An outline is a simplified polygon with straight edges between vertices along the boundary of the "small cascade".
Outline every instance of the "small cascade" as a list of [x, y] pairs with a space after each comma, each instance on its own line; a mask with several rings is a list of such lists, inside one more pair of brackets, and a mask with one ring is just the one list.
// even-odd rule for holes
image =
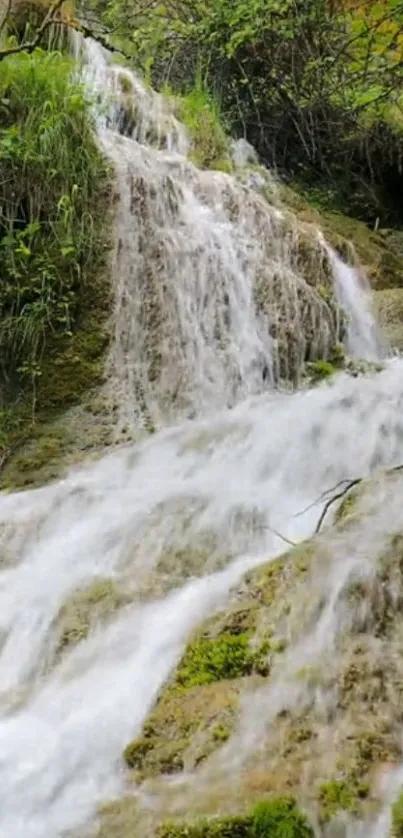
[[370, 287], [367, 279], [363, 271], [342, 261], [335, 251], [328, 247], [329, 257], [331, 261], [334, 275], [336, 295], [341, 307], [347, 315], [346, 349], [351, 356], [369, 361], [378, 361], [384, 354], [384, 349], [381, 338], [380, 331], [375, 319], [372, 305]]
[[[338, 303], [341, 265], [313, 227], [297, 222], [287, 210], [265, 199], [260, 175], [256, 189], [250, 180], [218, 172], [202, 171], [191, 163], [191, 142], [174, 113], [174, 105], [146, 88], [130, 70], [109, 64], [104, 52], [93, 40], [75, 46], [84, 50], [84, 77], [90, 91], [101, 97], [102, 107], [97, 110], [100, 142], [115, 169], [119, 194], [113, 274], [115, 281], [115, 335], [108, 364], [109, 399], [120, 407], [117, 428], [154, 428], [179, 418], [200, 416], [213, 409], [230, 407], [249, 396], [258, 394], [281, 381], [295, 386], [300, 383], [306, 362], [329, 358], [345, 332], [343, 313]], [[241, 140], [231, 146], [235, 165], [243, 167], [253, 156], [253, 149]], [[358, 274], [349, 275], [357, 302], [361, 299]], [[352, 355], [361, 346], [349, 339]], [[361, 313], [355, 310], [354, 329]]]

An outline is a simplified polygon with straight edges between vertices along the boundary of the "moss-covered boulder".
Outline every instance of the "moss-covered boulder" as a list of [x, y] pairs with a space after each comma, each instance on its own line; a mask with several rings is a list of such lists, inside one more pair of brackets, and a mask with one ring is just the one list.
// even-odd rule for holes
[[129, 744], [124, 751], [124, 758], [128, 766], [135, 770], [135, 776], [137, 780], [162, 774], [173, 774], [186, 770], [192, 770], [228, 739], [235, 722], [239, 696], [242, 688], [242, 680], [236, 679], [205, 684], [184, 690], [168, 690], [162, 697], [146, 722], [141, 737]]
[[[318, 836], [328, 835], [334, 821], [352, 824], [372, 817], [382, 805], [382, 783], [385, 773], [401, 762], [401, 694], [403, 675], [401, 650], [403, 595], [403, 527], [395, 529], [400, 506], [396, 506], [403, 483], [400, 470], [357, 484], [333, 510], [333, 525], [311, 541], [299, 545], [278, 559], [251, 570], [232, 593], [226, 606], [207, 620], [190, 641], [175, 671], [162, 691], [137, 740], [127, 746], [124, 756], [129, 768], [128, 783], [140, 784], [155, 800], [152, 814], [142, 806], [141, 797], [125, 798], [103, 811], [100, 836], [107, 835], [106, 824], [119, 822], [116, 836], [153, 834], [210, 836], [209, 829], [229, 829], [232, 817], [238, 830], [246, 812], [264, 797], [295, 795], [307, 807]], [[377, 540], [367, 538], [369, 524], [378, 533]]]
[[86, 638], [91, 630], [96, 624], [104, 621], [113, 616], [117, 610], [130, 601], [130, 595], [127, 591], [123, 591], [113, 579], [107, 578], [97, 578], [85, 586], [78, 588], [67, 600], [61, 608], [55, 624], [56, 644], [55, 653], [57, 657], [64, 649], [75, 645]]

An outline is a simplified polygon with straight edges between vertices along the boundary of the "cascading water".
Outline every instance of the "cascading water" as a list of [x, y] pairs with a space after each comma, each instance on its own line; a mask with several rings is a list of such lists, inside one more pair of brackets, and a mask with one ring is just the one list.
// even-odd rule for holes
[[[225, 174], [198, 171], [185, 157], [187, 136], [159, 98], [145, 92], [129, 71], [106, 67], [97, 48], [91, 46], [87, 83], [116, 92], [123, 73], [136, 88], [137, 109], [131, 137], [121, 137], [116, 130], [123, 115], [118, 101], [106, 111], [99, 138], [115, 166], [120, 193], [114, 266], [116, 303], [114, 339], [108, 364], [109, 395], [120, 405], [120, 423], [177, 421], [136, 446], [126, 446], [51, 486], [0, 498], [0, 836], [16, 838], [54, 838], [81, 827], [95, 815], [97, 806], [122, 788], [121, 750], [142, 724], [155, 697], [196, 625], [222, 603], [246, 570], [283, 551], [287, 542], [305, 538], [313, 532], [322, 506], [311, 504], [340, 480], [363, 476], [403, 460], [403, 365], [399, 359], [387, 362], [382, 372], [357, 379], [342, 374], [330, 385], [292, 394], [270, 390], [282, 363], [286, 372], [299, 371], [304, 360], [337, 340], [339, 314], [298, 269], [297, 230], [259, 195]], [[64, 646], [59, 633], [64, 606], [79, 589], [105, 580], [119, 592], [115, 609], [75, 646]], [[352, 270], [339, 286], [354, 288], [352, 351], [373, 356], [366, 304], [360, 302], [356, 275]], [[328, 636], [338, 628], [333, 606], [339, 583], [336, 571], [329, 579]], [[256, 288], [264, 278], [268, 305], [256, 310]], [[319, 240], [312, 253], [317, 270], [329, 256]]]

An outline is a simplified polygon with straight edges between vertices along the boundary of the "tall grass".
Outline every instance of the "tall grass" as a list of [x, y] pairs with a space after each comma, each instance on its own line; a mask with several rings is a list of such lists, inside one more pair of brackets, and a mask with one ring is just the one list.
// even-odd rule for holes
[[20, 54], [0, 64], [0, 368], [2, 381], [15, 377], [31, 379], [40, 374], [40, 364], [49, 336], [60, 332], [71, 333], [80, 308], [80, 299], [96, 267], [103, 236], [100, 202], [107, 185], [107, 168], [95, 142], [89, 109], [82, 87], [73, 79], [73, 63], [64, 55], [36, 50], [32, 55]]

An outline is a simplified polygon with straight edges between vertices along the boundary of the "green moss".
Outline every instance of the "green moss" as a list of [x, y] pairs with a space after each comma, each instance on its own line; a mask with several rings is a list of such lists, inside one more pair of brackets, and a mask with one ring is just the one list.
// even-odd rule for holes
[[232, 679], [250, 674], [254, 671], [258, 670], [262, 663], [261, 656], [253, 651], [249, 644], [249, 638], [247, 634], [236, 634], [224, 633], [216, 637], [202, 637], [197, 639], [189, 645], [176, 673], [175, 682], [182, 687], [191, 687], [224, 679]]
[[313, 383], [315, 383], [329, 378], [333, 376], [336, 371], [335, 366], [331, 363], [327, 361], [323, 360], [318, 360], [314, 362], [307, 364], [307, 373]]
[[341, 810], [353, 810], [355, 802], [355, 796], [348, 783], [343, 780], [329, 780], [321, 785], [318, 792], [318, 799], [320, 810], [320, 817], [323, 822], [329, 821]]
[[403, 838], [403, 792], [401, 792], [393, 804], [392, 809], [392, 826], [390, 836], [390, 838]]
[[157, 832], [158, 838], [313, 838], [313, 831], [302, 812], [298, 808], [294, 800], [288, 797], [266, 799], [257, 804], [251, 812], [244, 815], [226, 816], [218, 818], [211, 818], [190, 823], [181, 824], [174, 822], [163, 824]]
[[221, 724], [216, 724], [212, 729], [211, 733], [214, 741], [221, 742], [225, 742], [229, 739], [230, 735], [230, 731], [227, 725]]

